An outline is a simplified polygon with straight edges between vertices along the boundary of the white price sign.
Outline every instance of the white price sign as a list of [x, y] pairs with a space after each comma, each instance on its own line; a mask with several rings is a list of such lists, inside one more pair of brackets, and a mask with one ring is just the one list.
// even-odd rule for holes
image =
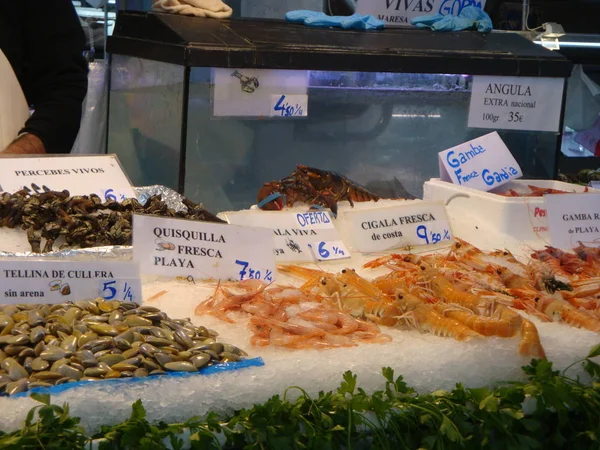
[[349, 223], [354, 247], [359, 251], [364, 253], [385, 251], [406, 246], [432, 245], [452, 240], [452, 234], [444, 205], [440, 203], [416, 202], [409, 202], [405, 205], [344, 212], [345, 223]]
[[253, 69], [232, 69], [214, 68], [213, 73], [213, 116], [246, 117], [307, 116], [307, 101], [308, 71]]
[[242, 280], [250, 278], [272, 282], [275, 278], [275, 267], [273, 255], [273, 235], [271, 231], [259, 228], [250, 228], [225, 224], [148, 216], [135, 215], [133, 219], [133, 247], [134, 259], [140, 263], [140, 269], [143, 274], [148, 274], [195, 279], [235, 279]]
[[384, 20], [388, 25], [397, 26], [410, 26], [413, 18], [423, 16], [440, 14], [445, 15], [458, 15], [466, 6], [475, 6], [484, 9], [487, 0], [357, 0], [356, 12], [362, 14], [369, 14], [380, 20]]
[[287, 212], [279, 211], [269, 211], [252, 210], [244, 211], [230, 212], [219, 214], [231, 224], [244, 225], [269, 229], [274, 234], [274, 244], [272, 250], [278, 262], [312, 262], [316, 259], [310, 246], [315, 242], [334, 242], [340, 240], [339, 231], [335, 228], [331, 214], [327, 211]]
[[278, 94], [272, 96], [271, 101], [272, 106], [270, 115], [273, 117], [303, 117], [308, 116], [308, 95], [294, 95]]
[[343, 259], [351, 257], [350, 253], [345, 246], [342, 240], [337, 240], [339, 241], [325, 242], [326, 241], [314, 242], [309, 245], [316, 259], [322, 261]]
[[61, 303], [67, 301], [76, 301], [84, 299], [101, 297], [107, 300], [142, 302], [142, 293], [138, 264], [130, 262], [105, 262], [101, 261], [87, 262], [59, 261], [0, 261], [0, 284], [3, 288], [0, 292], [3, 298], [2, 303]]
[[473, 81], [468, 122], [468, 127], [519, 130], [558, 132], [559, 128], [564, 85], [564, 78], [524, 77], [474, 76]]
[[570, 250], [577, 246], [580, 242], [588, 246], [600, 246], [600, 194], [594, 193], [572, 193], [567, 194], [551, 194], [544, 196], [548, 218], [549, 233], [552, 245], [563, 250]]
[[522, 176], [522, 170], [496, 131], [447, 150], [443, 151], [438, 154], [440, 174], [440, 178], [444, 181], [452, 182], [456, 184], [484, 191], [488, 191], [501, 185], [511, 180]]
[[0, 165], [0, 190], [13, 193], [25, 188], [32, 189], [33, 184], [41, 189], [45, 187], [55, 191], [68, 190], [71, 195], [83, 195], [96, 194], [104, 201], [112, 200], [121, 201], [127, 198], [136, 198], [136, 195], [115, 154], [86, 156], [43, 156], [11, 158], [2, 158]]

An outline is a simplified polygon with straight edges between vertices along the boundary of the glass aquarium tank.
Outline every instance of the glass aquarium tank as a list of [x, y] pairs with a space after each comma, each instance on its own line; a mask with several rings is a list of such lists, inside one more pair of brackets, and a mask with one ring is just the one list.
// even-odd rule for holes
[[[545, 49], [516, 34], [496, 33], [485, 35], [470, 32], [438, 34], [424, 30], [394, 29], [381, 32], [364, 32], [309, 28], [277, 21], [236, 20], [222, 21], [150, 13], [120, 12], [114, 34], [107, 43], [112, 56], [108, 151], [118, 155], [134, 185], [162, 184], [175, 189], [215, 212], [246, 208], [256, 203], [257, 193], [264, 183], [286, 177], [300, 164], [340, 173], [384, 197], [421, 198], [424, 181], [439, 175], [438, 152], [496, 130], [467, 127], [473, 75], [567, 77], [573, 66], [563, 57]], [[520, 164], [526, 178], [553, 178], [556, 174], [556, 160], [561, 138], [560, 133], [497, 130]]]

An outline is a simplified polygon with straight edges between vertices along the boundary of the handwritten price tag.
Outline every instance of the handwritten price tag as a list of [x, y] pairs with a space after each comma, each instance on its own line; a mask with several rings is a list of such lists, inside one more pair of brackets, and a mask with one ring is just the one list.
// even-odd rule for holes
[[425, 245], [436, 244], [442, 241], [448, 241], [452, 239], [452, 237], [449, 229], [444, 229], [439, 232], [430, 229], [425, 225], [419, 225], [416, 230], [416, 236], [421, 239]]
[[[308, 70], [285, 70], [234, 68], [215, 68], [212, 70], [213, 76], [213, 116], [253, 117], [292, 116], [292, 110], [287, 107], [294, 107], [294, 115], [299, 116], [306, 115], [306, 102], [298, 101], [297, 97], [306, 97], [308, 81]], [[286, 98], [278, 108], [277, 112], [273, 109], [284, 92]], [[296, 104], [303, 109], [304, 114], [299, 113]], [[277, 97], [274, 104], [272, 97]]]
[[138, 279], [113, 279], [111, 280], [102, 280], [100, 283], [100, 296], [106, 300], [133, 301], [137, 298], [139, 302], [141, 298], [141, 281]]
[[417, 201], [402, 201], [398, 206], [384, 207], [343, 212], [342, 229], [342, 238], [347, 241], [351, 237], [352, 249], [364, 253], [380, 252], [407, 246], [433, 245], [452, 238], [451, 229], [444, 205], [440, 203]]
[[120, 192], [114, 190], [116, 189], [103, 189], [102, 192], [104, 201], [106, 202], [110, 201], [121, 202], [127, 198], [127, 196]]
[[444, 181], [452, 182], [456, 184], [484, 191], [488, 191], [522, 175], [521, 168], [496, 131], [441, 152], [438, 155], [440, 174], [440, 178]]
[[308, 114], [308, 108], [307, 106], [308, 102], [307, 95], [294, 95], [279, 94], [270, 96], [272, 100], [271, 117], [306, 117]]
[[140, 269], [142, 273], [175, 277], [192, 282], [196, 279], [214, 278], [219, 279], [262, 279], [268, 281], [266, 277], [274, 279], [273, 232], [267, 229], [244, 227], [225, 224], [136, 215], [133, 219], [133, 255], [135, 260], [140, 262]]
[[[340, 235], [334, 224], [330, 213], [326, 211], [291, 212], [275, 211], [254, 211], [242, 211], [221, 213], [220, 216], [232, 224], [264, 228], [271, 230], [274, 236], [274, 242], [273, 253], [278, 263], [303, 262], [312, 262], [316, 260], [309, 245], [315, 242], [335, 242], [340, 240]], [[249, 260], [237, 254], [238, 259]]]
[[239, 280], [242, 281], [246, 279], [251, 279], [262, 280], [268, 282], [273, 282], [273, 275], [271, 270], [265, 269], [263, 271], [252, 268], [248, 262], [240, 260], [236, 260], [234, 264], [241, 266], [241, 270], [239, 272]]
[[0, 261], [0, 283], [3, 287], [1, 303], [61, 303], [65, 301], [74, 301], [86, 298], [94, 298], [101, 297], [107, 300], [112, 300], [142, 302], [142, 290], [139, 275], [139, 265], [131, 262], [102, 261], [84, 262], [62, 261]]
[[309, 245], [317, 259], [322, 261], [331, 260], [343, 259], [351, 257], [350, 253], [347, 249], [344, 244], [341, 240], [327, 242], [323, 241], [319, 242], [315, 242]]

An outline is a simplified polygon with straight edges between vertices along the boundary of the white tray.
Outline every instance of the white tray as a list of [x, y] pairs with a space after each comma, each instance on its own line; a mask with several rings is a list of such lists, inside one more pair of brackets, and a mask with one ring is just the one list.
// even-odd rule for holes
[[[584, 192], [586, 187], [552, 180], [515, 180], [505, 184], [490, 192], [480, 191], [436, 179], [432, 179], [424, 183], [423, 199], [429, 201], [441, 201], [445, 203], [448, 215], [457, 236], [465, 239], [474, 244], [491, 250], [490, 243], [494, 241], [496, 247], [504, 246], [512, 251], [530, 246], [538, 248], [550, 242], [545, 202], [543, 197], [508, 197], [499, 195], [493, 192], [505, 192], [511, 189], [524, 194], [530, 191], [528, 185], [544, 188], [549, 188], [572, 192]], [[588, 188], [588, 192], [600, 192], [600, 190]]]

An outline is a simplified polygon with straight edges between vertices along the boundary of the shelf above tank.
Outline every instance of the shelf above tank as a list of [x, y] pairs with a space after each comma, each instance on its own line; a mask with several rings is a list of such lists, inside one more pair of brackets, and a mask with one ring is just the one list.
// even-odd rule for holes
[[429, 73], [484, 75], [564, 77], [570, 76], [572, 64], [562, 56], [546, 49], [517, 34], [465, 32], [436, 33], [426, 30], [392, 28], [381, 31], [353, 31], [328, 28], [315, 28], [274, 20], [221, 20], [156, 13], [121, 11], [118, 15], [114, 33], [108, 40], [108, 52], [158, 61], [189, 67], [223, 67], [304, 70]]

